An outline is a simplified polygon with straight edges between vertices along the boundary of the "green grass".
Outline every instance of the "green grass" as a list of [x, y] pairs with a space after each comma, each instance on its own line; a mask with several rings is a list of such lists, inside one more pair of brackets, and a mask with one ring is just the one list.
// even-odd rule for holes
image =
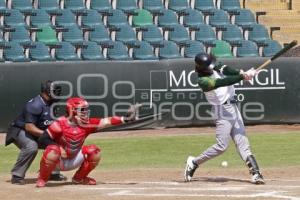
[[[197, 155], [215, 142], [214, 134], [206, 136], [175, 136], [153, 137], [135, 137], [87, 140], [87, 143], [93, 143], [101, 147], [102, 151], [102, 156], [101, 169], [118, 169], [141, 168], [183, 168], [187, 155]], [[300, 165], [300, 131], [299, 133], [279, 134], [257, 134], [253, 135], [249, 134], [249, 138], [253, 152], [256, 156], [261, 167], [273, 167], [296, 166]], [[222, 160], [227, 160], [230, 167], [243, 167], [244, 165], [236, 151], [233, 143], [231, 143], [230, 148], [222, 155], [204, 164], [204, 168], [219, 167]], [[10, 171], [15, 161], [19, 151], [13, 144], [8, 147], [0, 145], [0, 173], [6, 173]], [[41, 151], [30, 169], [31, 172], [37, 172]]]

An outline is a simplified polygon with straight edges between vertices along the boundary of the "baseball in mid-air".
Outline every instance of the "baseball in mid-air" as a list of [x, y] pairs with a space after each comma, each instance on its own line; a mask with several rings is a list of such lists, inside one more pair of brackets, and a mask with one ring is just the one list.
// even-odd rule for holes
[[222, 161], [221, 166], [223, 167], [227, 167], [228, 166], [228, 162], [226, 161]]

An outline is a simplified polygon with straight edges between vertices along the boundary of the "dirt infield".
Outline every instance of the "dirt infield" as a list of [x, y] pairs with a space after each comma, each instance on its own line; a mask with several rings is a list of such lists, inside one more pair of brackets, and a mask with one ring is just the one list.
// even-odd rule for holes
[[[48, 199], [55, 200], [79, 199], [127, 200], [134, 200], [138, 199], [145, 200], [195, 199], [207, 199], [211, 200], [226, 199], [269, 199], [273, 200], [281, 199], [300, 200], [300, 167], [272, 168], [268, 168], [263, 171], [266, 181], [266, 185], [254, 185], [249, 182], [250, 177], [245, 167], [237, 168], [222, 168], [210, 170], [206, 168], [197, 170], [194, 176], [194, 180], [189, 183], [183, 182], [183, 169], [160, 169], [110, 170], [104, 170], [100, 167], [90, 175], [98, 180], [98, 184], [94, 186], [89, 186], [73, 185], [69, 180], [65, 182], [49, 182], [47, 188], [35, 188], [35, 180], [36, 174], [28, 174], [26, 180], [27, 184], [23, 186], [12, 185], [9, 181], [11, 175], [7, 174], [0, 175], [0, 197], [4, 200], [25, 200], [33, 199], [44, 200]], [[197, 134], [210, 134], [214, 132], [214, 127], [207, 128], [191, 128], [161, 129], [137, 131], [109, 132], [92, 135], [90, 138], [113, 137], [149, 136], [176, 135], [188, 134], [192, 135]], [[254, 134], [266, 133], [267, 132], [282, 134], [289, 132], [299, 132], [300, 125], [278, 126], [266, 126], [253, 126], [247, 127], [247, 131]], [[74, 172], [63, 172], [70, 178]], [[4, 135], [0, 135], [0, 143], [3, 144], [4, 140]]]

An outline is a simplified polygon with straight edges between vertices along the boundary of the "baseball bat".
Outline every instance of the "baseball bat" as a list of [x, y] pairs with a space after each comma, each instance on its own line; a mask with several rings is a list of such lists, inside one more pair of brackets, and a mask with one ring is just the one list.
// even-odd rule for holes
[[292, 48], [297, 45], [297, 41], [295, 40], [294, 40], [282, 49], [276, 53], [276, 54], [266, 61], [256, 69], [258, 71], [262, 69], [271, 63], [271, 62], [279, 57], [286, 52]]

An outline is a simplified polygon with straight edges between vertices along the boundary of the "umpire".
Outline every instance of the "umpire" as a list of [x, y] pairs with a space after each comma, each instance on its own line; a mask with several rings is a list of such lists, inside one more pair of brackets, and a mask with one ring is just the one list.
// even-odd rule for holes
[[[11, 172], [12, 176], [11, 181], [12, 184], [17, 184], [21, 185], [25, 184], [24, 178], [26, 172], [30, 166], [32, 162], [36, 156], [38, 151], [38, 145], [37, 140], [43, 133], [46, 128], [51, 124], [53, 119], [51, 115], [50, 106], [58, 100], [54, 97], [61, 95], [61, 86], [55, 85], [52, 81], [48, 80], [48, 81], [41, 83], [41, 93], [37, 96], [27, 102], [23, 109], [21, 113], [11, 124], [8, 130], [6, 137], [6, 145], [13, 143], [17, 146], [20, 150], [17, 160]], [[53, 174], [52, 180], [59, 180], [65, 178], [60, 174]]]

